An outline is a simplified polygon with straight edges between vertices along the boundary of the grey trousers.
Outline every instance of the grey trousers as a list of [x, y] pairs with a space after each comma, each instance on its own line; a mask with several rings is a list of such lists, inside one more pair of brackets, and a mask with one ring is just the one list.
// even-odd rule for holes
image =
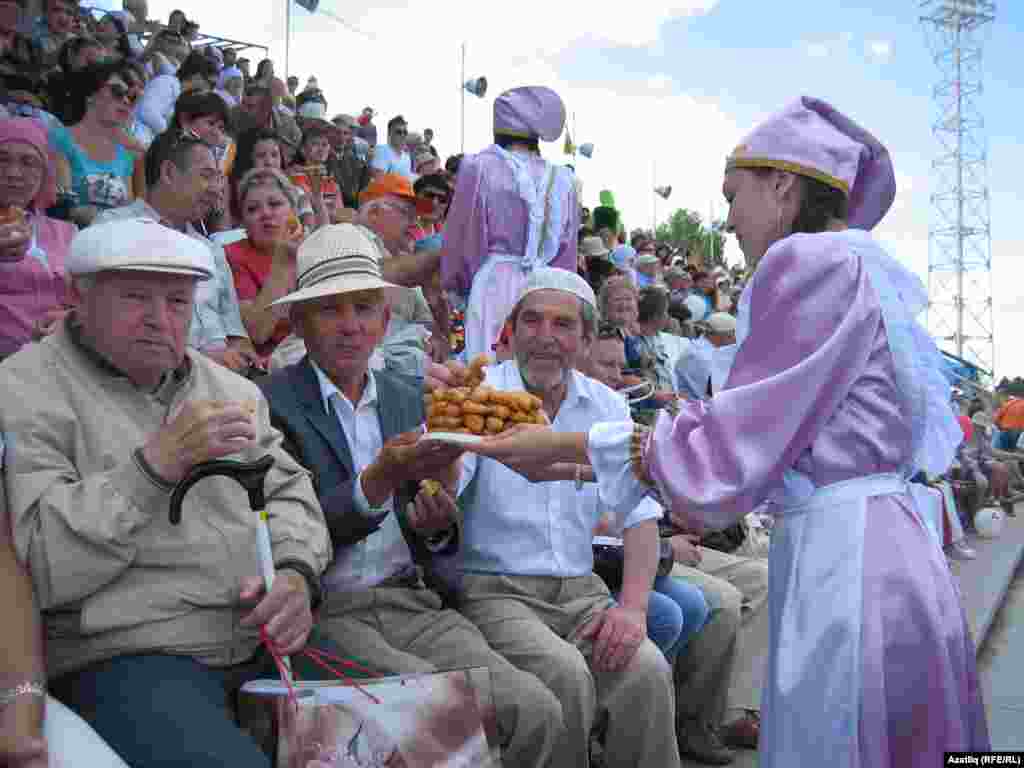
[[556, 750], [565, 740], [562, 706], [549, 688], [536, 676], [517, 668], [489, 646], [481, 632], [468, 620], [456, 611], [442, 609], [440, 597], [426, 588], [383, 587], [350, 592], [327, 593], [321, 612], [319, 626], [340, 648], [385, 673], [421, 673], [467, 667], [486, 667], [490, 670], [492, 690], [504, 768], [560, 768], [564, 763], [556, 760]]
[[684, 654], [678, 659], [674, 669], [676, 686], [677, 707], [680, 717], [697, 717], [720, 725], [728, 709], [760, 709], [760, 696], [766, 670], [768, 647], [768, 565], [765, 559], [740, 557], [699, 546], [702, 559], [697, 567], [674, 565], [672, 575], [695, 584], [702, 589], [712, 612], [703, 630], [692, 637]]
[[675, 715], [670, 670], [662, 653], [646, 638], [627, 667], [615, 673], [599, 672], [590, 665], [591, 643], [578, 641], [578, 634], [591, 618], [611, 605], [610, 593], [600, 578], [592, 574], [574, 578], [463, 574], [461, 611], [479, 627], [490, 644], [518, 667], [533, 673], [547, 684], [562, 703], [567, 739], [559, 751], [558, 766], [585, 768], [589, 765], [589, 737], [599, 714], [607, 714], [605, 761], [609, 768], [674, 768], [681, 764], [675, 732]]

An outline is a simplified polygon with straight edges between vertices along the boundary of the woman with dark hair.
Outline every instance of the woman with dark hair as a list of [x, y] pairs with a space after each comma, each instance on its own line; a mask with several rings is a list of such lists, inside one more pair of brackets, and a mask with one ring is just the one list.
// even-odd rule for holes
[[226, 102], [213, 92], [192, 92], [178, 97], [170, 124], [169, 130], [179, 133], [188, 133], [201, 139], [211, 147], [225, 175], [230, 172], [235, 153], [234, 144], [230, 138], [231, 128], [231, 118]]
[[112, 54], [127, 60], [135, 57], [128, 37], [127, 28], [123, 18], [116, 13], [107, 13], [98, 23], [96, 27], [96, 37], [106, 48]]
[[73, 192], [77, 198], [68, 215], [73, 222], [83, 227], [91, 224], [99, 210], [121, 206], [135, 198], [133, 179], [135, 157], [125, 145], [132, 120], [132, 111], [137, 95], [131, 84], [135, 82], [136, 72], [122, 62], [110, 61], [88, 66], [74, 75], [69, 128], [57, 123], [50, 128], [50, 140], [58, 155], [58, 188]]
[[331, 127], [327, 121], [309, 119], [302, 121], [303, 135], [292, 166], [288, 171], [288, 177], [292, 184], [303, 192], [313, 209], [314, 215], [312, 223], [303, 222], [308, 232], [332, 222], [324, 204], [324, 195], [331, 195], [337, 198], [338, 192], [337, 181], [327, 173], [327, 163], [331, 150], [328, 134]]
[[[737, 324], [738, 350], [722, 390], [708, 402], [683, 401], [675, 419], [663, 413], [650, 433], [627, 422], [597, 424], [587, 434], [534, 429], [467, 447], [510, 463], [586, 462], [593, 466], [603, 502], [614, 509], [630, 508], [648, 493], [658, 494], [676, 522], [693, 531], [728, 527], [763, 501], [772, 501], [769, 665], [764, 691], [759, 764], [764, 767], [827, 765], [837, 768], [923, 768], [945, 763], [944, 752], [991, 750], [972, 643], [954, 578], [910, 491], [909, 480], [920, 471], [937, 476], [951, 464], [962, 435], [949, 407], [949, 387], [935, 343], [915, 318], [928, 304], [921, 280], [886, 253], [868, 233], [891, 207], [896, 178], [887, 151], [871, 134], [821, 100], [802, 98], [755, 129], [729, 157], [722, 191], [730, 207], [727, 223], [754, 271], [741, 302]], [[677, 694], [678, 717], [682, 722], [707, 705]]]
[[574, 177], [566, 170], [545, 161], [539, 154], [539, 140], [556, 141], [563, 131], [566, 113], [564, 103], [554, 91], [541, 87], [524, 87], [505, 92], [494, 101], [494, 144], [478, 154], [463, 158], [458, 174], [453, 198], [446, 222], [441, 260], [442, 286], [465, 301], [466, 359], [489, 352], [531, 271], [536, 267], [553, 266], [576, 272], [579, 211]]
[[58, 54], [58, 70], [50, 73], [46, 78], [46, 88], [50, 111], [64, 123], [69, 124], [72, 120], [72, 81], [76, 73], [89, 65], [101, 62], [105, 56], [104, 46], [98, 39], [86, 37], [75, 37], [64, 43]]
[[[242, 133], [238, 138], [238, 148], [233, 166], [228, 179], [229, 204], [228, 211], [234, 224], [238, 227], [242, 219], [238, 193], [240, 181], [252, 168], [258, 168], [283, 171], [283, 154], [280, 140], [277, 134], [271, 131], [262, 129], [253, 129]], [[308, 197], [303, 190], [291, 185], [295, 199], [294, 205], [295, 213], [305, 229], [315, 225], [315, 213]]]
[[255, 75], [254, 80], [264, 82], [269, 86], [274, 76], [274, 67], [273, 62], [269, 59], [264, 59], [258, 63]]

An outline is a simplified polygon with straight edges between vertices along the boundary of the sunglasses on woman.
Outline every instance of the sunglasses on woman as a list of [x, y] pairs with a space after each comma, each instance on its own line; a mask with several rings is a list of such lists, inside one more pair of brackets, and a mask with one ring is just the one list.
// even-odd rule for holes
[[119, 83], [110, 83], [106, 86], [114, 100], [119, 100], [124, 102], [130, 106], [133, 106], [137, 100], [138, 96], [137, 90], [128, 87]]

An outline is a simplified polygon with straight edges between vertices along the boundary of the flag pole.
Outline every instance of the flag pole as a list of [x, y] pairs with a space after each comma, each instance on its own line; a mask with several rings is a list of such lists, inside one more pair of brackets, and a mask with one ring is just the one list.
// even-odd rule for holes
[[290, 47], [291, 25], [291, 10], [292, 0], [285, 0], [285, 19], [286, 23], [285, 36], [285, 83], [287, 79], [291, 75], [290, 68]]
[[463, 41], [461, 48], [461, 75], [459, 83], [459, 87], [461, 98], [461, 153], [465, 154], [465, 71], [466, 45]]

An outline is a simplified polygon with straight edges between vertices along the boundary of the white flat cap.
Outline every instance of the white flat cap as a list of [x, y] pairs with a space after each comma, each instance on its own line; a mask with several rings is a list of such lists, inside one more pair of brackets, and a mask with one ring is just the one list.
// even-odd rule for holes
[[726, 333], [735, 332], [737, 326], [735, 317], [725, 312], [716, 312], [709, 315], [704, 322], [713, 333], [721, 334]]
[[541, 290], [558, 290], [567, 292], [577, 296], [589, 304], [596, 310], [597, 302], [593, 289], [584, 279], [574, 272], [558, 268], [545, 267], [535, 269], [531, 272], [519, 296], [519, 302], [530, 293]]
[[396, 287], [383, 280], [380, 263], [382, 256], [376, 245], [361, 227], [347, 223], [322, 227], [309, 236], [299, 247], [297, 258], [297, 290], [273, 302], [272, 306], [295, 303], [326, 296], [358, 291]]
[[94, 274], [99, 272], [116, 270], [156, 272], [192, 276], [206, 281], [214, 275], [213, 256], [210, 247], [197, 239], [176, 231], [155, 221], [143, 219], [129, 219], [93, 225], [81, 231], [73, 238], [66, 264], [67, 271], [74, 276]]

